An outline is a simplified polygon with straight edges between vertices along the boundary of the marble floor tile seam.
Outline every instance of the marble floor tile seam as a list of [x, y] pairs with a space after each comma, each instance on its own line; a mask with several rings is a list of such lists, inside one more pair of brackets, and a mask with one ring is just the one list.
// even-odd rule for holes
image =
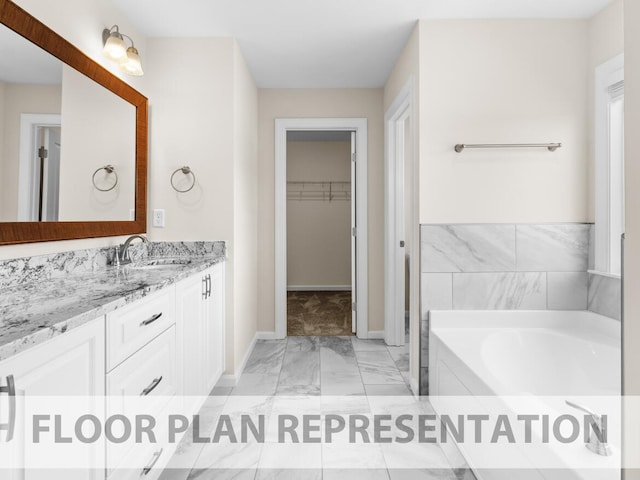
[[[299, 354], [318, 355], [318, 372], [322, 372], [323, 366], [322, 356], [320, 352], [321, 341], [316, 337], [308, 343], [304, 340], [299, 340], [297, 346], [292, 344], [292, 348], [289, 348], [289, 337], [282, 342], [280, 342], [285, 344], [283, 349], [277, 360], [278, 366], [277, 373], [276, 390], [275, 395], [281, 389], [287, 393], [294, 392], [295, 397], [298, 388], [304, 391], [305, 388], [313, 387], [317, 389], [320, 396], [325, 396], [322, 390], [323, 384], [323, 376], [319, 374], [319, 383], [317, 386], [309, 385], [287, 385], [281, 381], [284, 368], [286, 355], [290, 352], [295, 352]], [[389, 371], [393, 371], [402, 377], [402, 372], [398, 366], [392, 353], [385, 345], [382, 349], [381, 341], [369, 344], [365, 343], [361, 343], [358, 347], [365, 347], [356, 349], [353, 341], [348, 342], [353, 350], [357, 375], [355, 371], [353, 380], [359, 379], [359, 383], [363, 388], [363, 394], [365, 403], [371, 405], [371, 395], [369, 395], [365, 386], [369, 386], [387, 388], [391, 388], [395, 385], [383, 383], [379, 384], [375, 383], [364, 384], [363, 372], [358, 357], [358, 353], [368, 352], [361, 356], [372, 358], [377, 353], [386, 351], [385, 358], [382, 362], [388, 367]], [[192, 472], [197, 469], [197, 464], [207, 463], [205, 460], [200, 458], [206, 451], [203, 449], [197, 453], [197, 458], [192, 468]], [[256, 356], [251, 358], [248, 363], [259, 364], [261, 360], [258, 356], [262, 353], [261, 350], [270, 350], [266, 347], [259, 349]], [[385, 465], [385, 469], [378, 469], [384, 471], [384, 478], [391, 478], [391, 472], [389, 472], [386, 455], [383, 455]], [[350, 478], [360, 478], [359, 473], [363, 469], [350, 469]], [[273, 368], [274, 373], [254, 372], [251, 376], [275, 376], [275, 364]], [[321, 468], [322, 470], [320, 478], [324, 478], [324, 471], [326, 469], [324, 456], [321, 456]], [[311, 344], [316, 345], [308, 349], [295, 349], [303, 345], [309, 345]], [[254, 480], [258, 478], [258, 468], [253, 475]], [[253, 478], [248, 475], [241, 478], [246, 479]], [[230, 396], [226, 395], [225, 403], [229, 400]], [[332, 372], [339, 376], [340, 372]], [[387, 358], [392, 363], [386, 362]], [[204, 476], [203, 480], [210, 477]], [[238, 383], [239, 383], [243, 376], [241, 376]], [[352, 477], [351, 473], [357, 476]], [[260, 457], [262, 456], [262, 452], [260, 452]], [[322, 451], [321, 455], [325, 455]], [[326, 342], [331, 342], [327, 339]], [[217, 390], [223, 393], [224, 391]]]

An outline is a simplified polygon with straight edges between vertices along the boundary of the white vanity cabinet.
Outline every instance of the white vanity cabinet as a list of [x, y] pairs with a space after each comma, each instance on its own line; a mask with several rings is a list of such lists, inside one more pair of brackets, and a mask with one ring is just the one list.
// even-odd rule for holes
[[205, 361], [204, 375], [205, 389], [205, 394], [208, 395], [217, 383], [224, 372], [225, 364], [224, 352], [225, 338], [225, 331], [224, 324], [225, 320], [224, 297], [224, 265], [220, 263], [212, 267], [208, 271], [210, 286], [209, 297], [207, 303], [205, 338], [205, 351], [204, 355]]
[[[103, 463], [104, 445], [100, 443], [79, 450], [79, 454], [87, 455], [89, 467], [70, 470], [45, 470], [21, 469], [34, 463], [34, 458], [28, 458], [29, 453], [20, 447], [25, 429], [31, 428], [31, 424], [26, 424], [21, 407], [25, 396], [71, 396], [102, 397], [105, 392], [105, 349], [104, 316], [0, 362], [0, 386], [7, 388], [7, 383], [12, 383], [12, 393], [16, 395], [15, 412], [10, 406], [9, 392], [0, 393], [0, 423], [6, 424], [10, 421], [15, 421], [14, 441], [0, 445], [1, 458], [0, 479], [23, 480], [60, 478], [97, 480], [104, 477]], [[7, 432], [3, 430], [0, 434], [0, 442], [5, 441]]]
[[[189, 417], [197, 412], [204, 400], [224, 371], [224, 264], [220, 263], [176, 283], [35, 346], [0, 362], [0, 480], [30, 480], [58, 478], [85, 480], [157, 479], [179, 443], [123, 444], [97, 442], [81, 451], [85, 467], [68, 471], [46, 469], [28, 470], [22, 466], [38, 463], [24, 452], [25, 415], [21, 417], [20, 400], [26, 396], [79, 396], [98, 401], [106, 399], [99, 407], [108, 416], [132, 413], [127, 399], [137, 399], [137, 409], [141, 402], [146, 414], [165, 420], [169, 414], [179, 413]], [[7, 432], [1, 426], [9, 424], [9, 418], [15, 419], [15, 442], [4, 443]], [[77, 465], [73, 459], [66, 464]], [[164, 438], [160, 430], [157, 438]]]
[[[175, 287], [163, 289], [107, 315], [107, 361], [108, 369], [106, 377], [107, 409], [107, 418], [117, 415], [124, 415], [131, 419], [136, 412], [154, 417], [162, 427], [163, 410], [178, 393], [178, 362], [175, 329]], [[107, 476], [111, 479], [140, 478], [151, 479], [157, 476], [172, 454], [177, 445], [132, 443], [109, 443], [107, 445]]]
[[180, 353], [182, 380], [182, 391], [184, 396], [199, 396], [208, 395], [219, 379], [224, 369], [224, 264], [217, 264], [197, 275], [179, 282], [176, 286], [176, 318], [178, 329], [178, 346], [183, 349]]

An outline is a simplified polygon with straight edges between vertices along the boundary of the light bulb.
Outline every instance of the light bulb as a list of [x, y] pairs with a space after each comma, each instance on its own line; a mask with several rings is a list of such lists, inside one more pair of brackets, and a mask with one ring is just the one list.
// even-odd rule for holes
[[136, 48], [132, 46], [126, 50], [126, 56], [122, 60], [120, 64], [120, 69], [125, 73], [135, 76], [142, 76], [144, 73], [141, 64], [140, 57]]
[[124, 58], [126, 58], [127, 50], [126, 45], [122, 36], [118, 32], [110, 33], [109, 37], [106, 41], [103, 50], [103, 54], [108, 58], [115, 61], [120, 61]]

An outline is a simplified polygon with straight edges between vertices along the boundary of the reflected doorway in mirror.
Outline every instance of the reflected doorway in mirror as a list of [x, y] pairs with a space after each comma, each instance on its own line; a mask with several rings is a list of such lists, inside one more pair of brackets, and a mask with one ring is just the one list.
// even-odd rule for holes
[[18, 203], [18, 221], [57, 221], [59, 209], [59, 186], [61, 142], [61, 116], [57, 114], [22, 114], [20, 118], [20, 149]]

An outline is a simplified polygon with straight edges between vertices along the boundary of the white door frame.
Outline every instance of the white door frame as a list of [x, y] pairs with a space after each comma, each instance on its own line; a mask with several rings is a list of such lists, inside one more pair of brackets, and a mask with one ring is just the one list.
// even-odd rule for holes
[[61, 114], [21, 114], [20, 119], [20, 135], [19, 154], [18, 221], [37, 221], [37, 206], [39, 199], [39, 184], [35, 176], [34, 163], [38, 149], [36, 135], [36, 131], [37, 127], [61, 127]]
[[287, 131], [356, 131], [357, 168], [356, 179], [357, 238], [356, 239], [358, 260], [356, 276], [357, 300], [356, 310], [357, 326], [357, 336], [364, 339], [368, 338], [368, 264], [367, 231], [367, 118], [287, 118], [275, 120], [275, 337], [279, 339], [285, 338], [287, 334], [287, 189], [286, 181]]
[[[404, 208], [409, 208], [413, 220], [414, 198], [413, 183], [409, 190], [410, 205], [404, 207], [405, 179], [404, 171], [405, 165], [405, 122], [408, 117], [411, 123], [409, 134], [413, 140], [413, 131], [412, 79], [410, 78], [385, 114], [385, 272], [384, 276], [385, 292], [385, 340], [388, 345], [405, 345], [405, 322], [404, 317], [405, 287], [412, 293], [411, 285], [403, 286], [405, 282], [404, 260], [405, 250], [400, 245], [400, 241], [413, 240], [413, 222], [405, 228]], [[406, 162], [409, 172], [409, 178], [413, 178], [414, 166], [413, 154], [410, 154]], [[412, 245], [412, 256], [418, 252], [420, 245]], [[413, 302], [410, 302], [410, 319], [413, 318]], [[415, 273], [409, 277], [411, 283], [416, 282]]]

